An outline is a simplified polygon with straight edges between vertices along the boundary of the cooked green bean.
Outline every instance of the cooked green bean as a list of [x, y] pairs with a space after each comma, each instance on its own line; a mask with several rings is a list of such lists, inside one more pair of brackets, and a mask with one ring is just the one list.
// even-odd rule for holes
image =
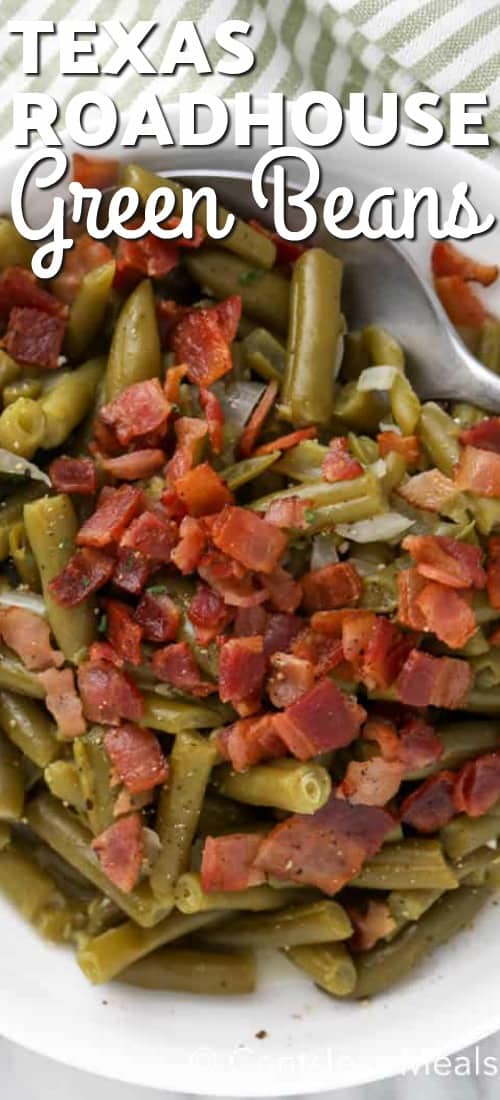
[[45, 484], [38, 481], [33, 481], [24, 487], [0, 502], [0, 561], [4, 560], [10, 553], [9, 538], [12, 526], [23, 518], [23, 511], [25, 503], [41, 496], [46, 490]]
[[[2, 349], [0, 349], [0, 392], [3, 398], [5, 388], [17, 380], [22, 376], [23, 370], [22, 366], [10, 356]], [[0, 237], [1, 235], [1, 218], [0, 220]]]
[[260, 911], [280, 908], [284, 902], [284, 893], [267, 885], [256, 886], [241, 890], [205, 892], [202, 887], [199, 873], [187, 872], [178, 879], [174, 894], [176, 907], [183, 913], [188, 914], [198, 913], [203, 911], [226, 910], [241, 910]]
[[161, 351], [152, 285], [149, 280], [143, 280], [127, 299], [123, 305], [115, 326], [106, 371], [106, 397], [109, 402], [130, 385], [153, 378], [159, 377], [161, 368]]
[[26, 398], [36, 400], [41, 394], [43, 387], [41, 381], [35, 378], [21, 378], [12, 381], [4, 386], [2, 394], [4, 408], [12, 404], [20, 398]]
[[34, 592], [39, 592], [41, 588], [40, 575], [27, 538], [24, 522], [20, 520], [12, 526], [9, 532], [9, 553], [22, 583], [26, 585]]
[[252, 509], [264, 513], [273, 502], [294, 498], [307, 501], [311, 508], [317, 509], [344, 503], [368, 497], [372, 497], [378, 501], [381, 497], [379, 484], [372, 472], [368, 471], [362, 475], [351, 480], [347, 480], [330, 483], [322, 480], [312, 481], [280, 491], [275, 492], [253, 501], [248, 505]]
[[27, 758], [43, 769], [55, 760], [61, 753], [61, 747], [56, 738], [56, 726], [49, 717], [46, 710], [33, 700], [5, 690], [0, 690], [0, 726], [9, 739]]
[[322, 445], [315, 440], [306, 440], [299, 443], [294, 447], [282, 454], [275, 466], [275, 472], [282, 474], [291, 479], [301, 482], [314, 482], [322, 478], [322, 462], [328, 452], [328, 448]]
[[203, 943], [239, 948], [247, 948], [271, 947], [282, 948], [308, 944], [329, 943], [333, 941], [348, 939], [352, 933], [352, 925], [344, 909], [334, 900], [322, 900], [315, 902], [291, 905], [286, 908], [268, 913], [237, 917], [225, 926], [202, 933]]
[[96, 726], [75, 740], [73, 748], [74, 758], [90, 827], [94, 835], [99, 835], [113, 822], [115, 798], [112, 787], [111, 762], [104, 746], [104, 731]]
[[449, 858], [456, 860], [461, 859], [484, 844], [496, 839], [500, 836], [500, 815], [489, 813], [477, 818], [471, 818], [464, 814], [460, 814], [441, 829], [441, 838], [444, 849]]
[[288, 325], [290, 286], [289, 281], [275, 271], [257, 270], [236, 255], [228, 255], [219, 248], [206, 246], [185, 254], [184, 262], [190, 274], [202, 287], [206, 287], [215, 298], [224, 299], [233, 294], [239, 294], [242, 299], [244, 313], [279, 335], [286, 334]]
[[87, 350], [98, 334], [104, 321], [110, 298], [111, 291], [115, 274], [116, 265], [114, 261], [105, 264], [86, 273], [83, 278], [77, 294], [71, 306], [66, 333], [66, 343], [69, 356], [74, 359], [79, 359]]
[[12, 843], [0, 853], [0, 889], [28, 921], [35, 923], [43, 910], [50, 908], [63, 908], [64, 898], [50, 875], [45, 871], [16, 844]]
[[295, 425], [316, 423], [320, 425], [328, 424], [332, 416], [337, 345], [340, 333], [340, 295], [342, 272], [341, 262], [320, 248], [312, 248], [305, 251], [294, 264], [291, 288], [290, 313], [286, 366], [281, 395], [283, 415]]
[[281, 383], [284, 376], [286, 351], [284, 346], [267, 330], [263, 328], [254, 328], [244, 339], [242, 343], [242, 352], [245, 365], [266, 381], [277, 381]]
[[218, 790], [224, 795], [242, 802], [258, 806], [269, 806], [295, 813], [313, 814], [325, 804], [331, 794], [331, 779], [326, 769], [312, 761], [306, 764], [291, 760], [277, 760], [266, 764], [254, 766], [243, 772], [235, 772], [228, 768], [219, 768], [214, 775], [214, 781]]
[[24, 781], [21, 755], [14, 746], [0, 730], [0, 821], [7, 822], [19, 820], [22, 816], [24, 805]]
[[387, 410], [383, 395], [376, 391], [362, 391], [357, 388], [355, 381], [344, 384], [338, 391], [335, 397], [335, 418], [339, 423], [340, 431], [346, 426], [351, 430], [364, 432], [377, 431], [379, 424]]
[[14, 266], [26, 268], [30, 268], [34, 247], [34, 243], [26, 239], [21, 235], [10, 218], [2, 217], [0, 220], [0, 270]]
[[442, 895], [444, 891], [438, 888], [432, 889], [416, 889], [394, 890], [388, 895], [387, 901], [392, 915], [398, 923], [417, 921]]
[[82, 791], [77, 767], [73, 761], [60, 759], [53, 762], [44, 769], [44, 779], [51, 793], [62, 802], [82, 814], [86, 811], [85, 799]]
[[405, 357], [403, 349], [396, 339], [385, 329], [377, 325], [368, 325], [362, 331], [362, 338], [368, 359], [368, 365], [389, 365], [397, 367], [402, 373], [405, 368]]
[[287, 958], [303, 971], [322, 989], [333, 996], [340, 997], [349, 996], [353, 992], [356, 982], [356, 969], [353, 961], [347, 949], [341, 942], [325, 944], [295, 946], [285, 949], [284, 953]]
[[27, 397], [19, 397], [15, 402], [7, 406], [0, 415], [0, 446], [16, 454], [28, 459], [32, 458], [38, 447], [42, 445], [44, 439], [46, 424], [44, 412], [39, 402]]
[[460, 428], [446, 412], [438, 405], [433, 402], [428, 402], [422, 406], [419, 423], [419, 435], [433, 463], [447, 476], [452, 478], [454, 468], [459, 460], [459, 443], [458, 439]]
[[443, 725], [438, 725], [436, 730], [443, 747], [442, 755], [438, 761], [423, 768], [415, 769], [408, 773], [408, 779], [416, 779], [425, 778], [443, 769], [452, 769], [456, 768], [466, 761], [500, 746], [500, 721], [469, 720], [460, 722], [447, 722]]
[[197, 837], [203, 837], [207, 835], [219, 835], [226, 833], [243, 831], [244, 827], [252, 826], [254, 819], [250, 816], [254, 813], [242, 804], [220, 796], [211, 791], [205, 795], [198, 821], [197, 832]]
[[390, 890], [420, 888], [427, 889], [431, 888], [454, 889], [458, 884], [457, 876], [446, 862], [441, 845], [436, 839], [406, 839], [399, 843], [385, 844], [381, 850], [366, 861], [358, 876], [354, 879], [351, 885], [371, 889]]
[[235, 490], [257, 477], [276, 463], [279, 452], [266, 455], [256, 456], [237, 462], [221, 471], [221, 475], [230, 489]]
[[141, 724], [166, 733], [177, 734], [190, 730], [207, 729], [216, 728], [231, 718], [231, 712], [226, 708], [198, 701], [192, 703], [181, 700], [164, 698], [151, 692], [146, 692], [144, 696], [144, 712]]
[[0, 645], [0, 688], [37, 699], [43, 699], [46, 694], [36, 674], [26, 669], [19, 660], [12, 656], [11, 652]]
[[142, 988], [186, 992], [208, 995], [240, 995], [254, 992], [256, 982], [255, 961], [250, 953], [227, 953], [203, 951], [191, 948], [174, 948], [162, 948], [138, 962], [121, 974], [119, 980], [128, 984]]
[[474, 353], [486, 367], [498, 374], [500, 371], [500, 324], [495, 320], [486, 320], [481, 326], [477, 334], [477, 344]]
[[93, 937], [99, 935], [113, 927], [124, 923], [124, 918], [123, 914], [119, 908], [111, 899], [104, 895], [98, 895], [88, 902], [87, 909], [87, 918], [85, 927], [85, 931], [88, 936]]
[[50, 449], [61, 446], [72, 432], [92, 409], [99, 380], [105, 368], [105, 359], [101, 357], [90, 360], [72, 371], [64, 371], [57, 379], [51, 380], [39, 401], [39, 406], [44, 415], [45, 423], [41, 446]]

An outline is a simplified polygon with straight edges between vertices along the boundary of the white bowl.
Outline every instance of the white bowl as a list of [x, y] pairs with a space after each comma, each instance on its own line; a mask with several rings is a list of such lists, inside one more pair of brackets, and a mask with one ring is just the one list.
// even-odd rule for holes
[[[500, 972], [499, 914], [492, 905], [477, 921], [474, 929], [461, 935], [389, 994], [364, 1005], [336, 1002], [323, 994], [280, 957], [262, 957], [258, 990], [254, 996], [222, 999], [142, 991], [118, 985], [94, 988], [84, 980], [71, 953], [44, 944], [5, 902], [0, 902], [0, 1034], [37, 1052], [88, 1071], [135, 1084], [190, 1093], [226, 1096], [275, 1096], [314, 1092], [366, 1083], [409, 1070], [484, 1038], [500, 1027], [500, 987], [494, 976]], [[482, 162], [444, 145], [424, 152], [407, 148], [402, 140], [383, 150], [367, 150], [357, 145], [346, 135], [334, 148], [320, 153], [325, 190], [343, 182], [361, 197], [380, 184], [417, 187], [431, 184], [440, 190], [445, 201], [455, 183], [466, 178], [482, 214], [500, 214], [499, 175]], [[202, 167], [204, 171], [249, 172], [266, 147], [262, 138], [250, 149], [235, 149], [229, 141], [206, 150], [167, 150], [164, 154], [149, 140], [125, 159], [141, 159], [146, 165], [179, 172]], [[495, 231], [470, 243], [468, 251], [486, 260], [498, 260], [498, 235]], [[22, 155], [17, 151], [3, 168], [0, 180], [0, 210], [9, 207], [11, 182]], [[407, 246], [428, 276], [430, 241], [423, 235]], [[104, 152], [125, 158], [117, 143]], [[493, 306], [498, 295], [495, 289], [488, 293]]]

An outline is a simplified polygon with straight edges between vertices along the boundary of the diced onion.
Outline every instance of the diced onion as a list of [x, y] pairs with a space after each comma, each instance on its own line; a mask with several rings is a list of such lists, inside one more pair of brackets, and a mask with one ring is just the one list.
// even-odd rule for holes
[[46, 607], [42, 597], [32, 592], [13, 589], [4, 588], [0, 590], [0, 605], [6, 607], [19, 607], [41, 616], [46, 616]]
[[51, 484], [50, 480], [46, 473], [37, 466], [26, 459], [0, 447], [0, 475], [28, 478], [32, 480], [38, 480], [43, 482], [50, 486]]
[[310, 565], [311, 571], [323, 568], [328, 565], [336, 563], [339, 561], [335, 537], [330, 533], [327, 532], [319, 534], [313, 538]]
[[225, 421], [241, 432], [244, 428], [257, 404], [260, 400], [266, 388], [266, 384], [249, 381], [236, 381], [228, 384], [216, 383], [212, 388], [220, 402], [223, 410]]
[[382, 479], [387, 472], [387, 466], [385, 460], [381, 458], [372, 463], [368, 468], [378, 479]]
[[375, 390], [389, 392], [392, 387], [396, 378], [399, 373], [396, 367], [389, 365], [381, 365], [367, 368], [362, 371], [357, 382], [357, 389], [360, 391], [370, 391]]
[[337, 524], [336, 533], [351, 541], [362, 543], [385, 541], [398, 537], [414, 525], [414, 521], [397, 512], [388, 512], [349, 524]]

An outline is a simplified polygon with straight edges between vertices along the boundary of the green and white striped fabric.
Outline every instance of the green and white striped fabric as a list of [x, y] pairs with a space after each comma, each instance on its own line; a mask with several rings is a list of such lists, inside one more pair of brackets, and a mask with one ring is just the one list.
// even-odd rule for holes
[[[56, 37], [45, 40], [43, 73], [35, 78], [21, 74], [21, 38], [8, 35], [8, 19], [77, 19], [103, 21], [110, 18], [119, 19], [128, 27], [141, 18], [156, 20], [160, 27], [146, 48], [153, 62], [159, 63], [174, 23], [179, 19], [196, 21], [212, 63], [217, 61], [219, 49], [214, 40], [215, 27], [226, 18], [241, 18], [253, 24], [251, 43], [258, 59], [254, 71], [236, 79], [215, 74], [201, 78], [188, 67], [181, 67], [174, 77], [146, 77], [127, 72], [117, 77], [99, 77], [99, 90], [112, 96], [123, 111], [145, 87], [151, 88], [166, 102], [182, 91], [191, 91], [201, 84], [209, 92], [226, 97], [245, 90], [261, 95], [276, 89], [291, 97], [311, 89], [325, 89], [345, 101], [351, 91], [366, 92], [372, 113], [377, 115], [383, 90], [394, 90], [403, 95], [427, 87], [443, 97], [446, 118], [446, 98], [450, 91], [479, 91], [488, 93], [487, 127], [492, 139], [490, 154], [500, 166], [500, 0], [155, 0], [35, 0], [1, 0], [2, 26], [0, 30], [0, 140], [10, 139], [12, 94], [21, 89], [48, 92], [62, 105], [75, 92], [97, 87], [95, 77], [60, 76]], [[114, 49], [103, 31], [96, 44], [96, 56], [103, 60]]]

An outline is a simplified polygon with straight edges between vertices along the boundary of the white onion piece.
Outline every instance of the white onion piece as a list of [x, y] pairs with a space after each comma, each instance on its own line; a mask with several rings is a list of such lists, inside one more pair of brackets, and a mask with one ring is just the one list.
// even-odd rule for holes
[[368, 469], [379, 479], [383, 478], [387, 472], [387, 466], [385, 460], [380, 458], [369, 465]]
[[212, 387], [221, 404], [226, 422], [229, 422], [242, 432], [255, 407], [260, 400], [266, 388], [266, 384], [249, 381], [236, 381], [229, 384], [217, 383]]
[[395, 424], [393, 420], [390, 418], [384, 421], [380, 421], [379, 426], [380, 432], [392, 432], [401, 436], [402, 434], [401, 430], [398, 425]]
[[399, 372], [396, 367], [388, 365], [381, 365], [367, 368], [362, 371], [357, 381], [357, 389], [362, 392], [375, 390], [388, 392], [390, 391]]
[[32, 612], [40, 616], [46, 616], [46, 607], [42, 597], [32, 592], [4, 588], [0, 590], [0, 605], [6, 607], [19, 607]]
[[51, 484], [50, 480], [46, 473], [37, 466], [21, 456], [16, 455], [6, 449], [0, 448], [0, 473], [8, 476], [23, 477], [27, 477], [33, 480], [38, 480], [43, 482], [50, 486]]
[[398, 537], [414, 525], [414, 521], [397, 512], [388, 512], [349, 524], [336, 524], [336, 533], [351, 541], [362, 543], [385, 541]]
[[337, 563], [339, 560], [335, 538], [331, 533], [326, 532], [317, 535], [313, 538], [310, 565], [311, 571], [323, 568], [328, 565]]

